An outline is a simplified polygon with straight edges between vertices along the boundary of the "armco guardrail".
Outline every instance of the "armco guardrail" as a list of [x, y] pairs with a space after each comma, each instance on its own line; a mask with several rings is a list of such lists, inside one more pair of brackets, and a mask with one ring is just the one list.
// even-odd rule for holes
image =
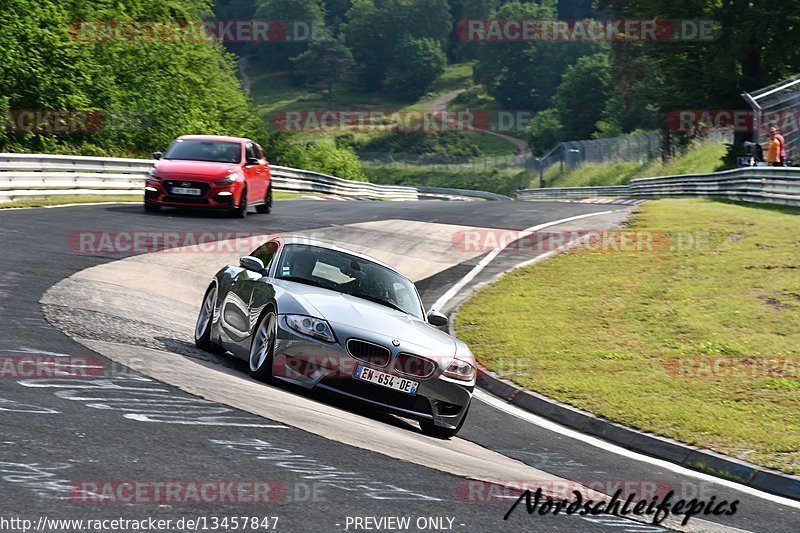
[[444, 195], [463, 196], [480, 198], [493, 201], [508, 201], [513, 200], [509, 197], [504, 195], [489, 192], [451, 188], [431, 187], [423, 187], [416, 187], [419, 193], [440, 194]]
[[[154, 160], [35, 154], [2, 153], [0, 157], [0, 202], [32, 197], [74, 195], [142, 195], [145, 174], [153, 167]], [[416, 187], [382, 185], [347, 180], [315, 172], [272, 165], [273, 187], [277, 190], [299, 192], [337, 194], [367, 198], [386, 198], [406, 200], [418, 200], [418, 195]]]
[[764, 167], [749, 167], [708, 174], [698, 174], [664, 177], [633, 179], [629, 185], [629, 196], [636, 198], [671, 197], [700, 197], [719, 198], [742, 201], [800, 206], [800, 168]]
[[629, 195], [629, 188], [626, 184], [621, 186], [580, 187], [566, 188], [551, 188], [529, 189], [518, 191], [517, 197], [521, 200], [548, 199], [574, 199], [587, 198], [610, 197], [624, 197]]
[[707, 174], [695, 174], [635, 179], [628, 186], [527, 189], [518, 192], [518, 198], [526, 200], [541, 199], [588, 198], [608, 196], [634, 198], [695, 197], [720, 198], [740, 201], [800, 206], [800, 168], [764, 167], [749, 167]]

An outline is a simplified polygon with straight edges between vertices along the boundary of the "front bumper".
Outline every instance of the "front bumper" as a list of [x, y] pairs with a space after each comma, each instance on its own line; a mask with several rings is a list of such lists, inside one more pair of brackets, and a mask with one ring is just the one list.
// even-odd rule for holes
[[[432, 377], [422, 378], [399, 374], [393, 370], [391, 362], [385, 366], [375, 366], [353, 357], [341, 344], [321, 342], [297, 333], [286, 324], [284, 316], [279, 316], [278, 329], [272, 368], [274, 377], [309, 389], [323, 390], [364, 402], [381, 409], [414, 419], [432, 421], [435, 425], [451, 429], [456, 428], [466, 414], [474, 388], [473, 384], [460, 384], [439, 376], [437, 371]], [[412, 395], [354, 378], [355, 368], [360, 365], [369, 367], [384, 372], [420, 382], [416, 394]], [[392, 359], [397, 355], [393, 352]]]
[[[145, 202], [164, 206], [183, 207], [193, 207], [230, 209], [235, 207], [237, 195], [235, 184], [230, 184], [218, 186], [213, 183], [193, 181], [187, 182], [183, 180], [157, 180], [147, 179], [145, 185]], [[171, 193], [172, 188], [180, 183], [186, 182], [190, 188], [197, 188], [201, 189], [201, 195], [180, 195]]]

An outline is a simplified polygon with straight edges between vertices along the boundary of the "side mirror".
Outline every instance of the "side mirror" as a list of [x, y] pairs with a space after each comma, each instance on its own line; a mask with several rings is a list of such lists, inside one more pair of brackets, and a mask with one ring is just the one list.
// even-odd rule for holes
[[246, 159], [246, 165], [250, 166], [251, 165], [257, 165], [261, 162], [260, 161], [258, 158], [254, 158], [250, 157]]
[[157, 160], [162, 158], [163, 157], [163, 153], [159, 152], [153, 152], [152, 155], [153, 159], [155, 159]]
[[442, 313], [434, 310], [430, 310], [427, 315], [427, 321], [432, 325], [439, 327], [444, 326], [448, 324], [448, 317]]
[[239, 259], [240, 266], [248, 270], [264, 275], [265, 273], [265, 268], [263, 262], [259, 259], [255, 257], [251, 256], [244, 256]]

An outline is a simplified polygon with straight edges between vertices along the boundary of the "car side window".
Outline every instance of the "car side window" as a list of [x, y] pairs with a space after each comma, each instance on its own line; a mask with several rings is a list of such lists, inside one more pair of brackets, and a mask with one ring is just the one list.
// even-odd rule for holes
[[249, 142], [246, 146], [246, 158], [251, 159], [249, 158], [253, 158], [260, 159], [260, 158], [253, 144]]
[[257, 153], [257, 157], [259, 157], [259, 159], [265, 159], [265, 157], [262, 150], [260, 146], [256, 144], [255, 147], [255, 149]]
[[274, 258], [279, 248], [278, 241], [269, 241], [256, 249], [251, 255], [259, 259], [263, 262], [265, 269], [269, 270], [270, 265]]

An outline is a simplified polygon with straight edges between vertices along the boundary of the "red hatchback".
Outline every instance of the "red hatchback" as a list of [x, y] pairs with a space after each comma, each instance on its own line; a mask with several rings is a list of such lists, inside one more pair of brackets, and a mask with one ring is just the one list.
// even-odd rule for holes
[[258, 213], [270, 213], [272, 201], [271, 175], [269, 165], [260, 146], [250, 139], [219, 136], [193, 136], [181, 136], [174, 141], [163, 155], [157, 152], [152, 155], [158, 160], [146, 179], [144, 207], [147, 212], [157, 211], [163, 206], [209, 208], [227, 210], [240, 217], [246, 217], [248, 206], [255, 206]]

